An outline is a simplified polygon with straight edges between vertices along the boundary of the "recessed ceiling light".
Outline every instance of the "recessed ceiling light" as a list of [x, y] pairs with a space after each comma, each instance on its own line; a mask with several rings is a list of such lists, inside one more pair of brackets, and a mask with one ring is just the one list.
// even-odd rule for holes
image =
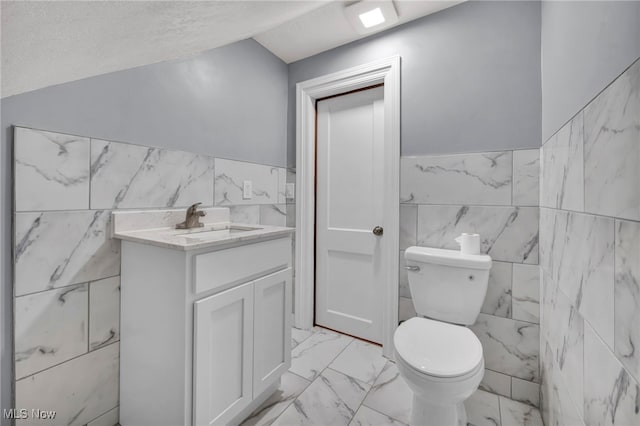
[[365, 28], [369, 28], [380, 24], [385, 22], [385, 19], [379, 7], [369, 11], [359, 14], [359, 18]]
[[398, 21], [398, 15], [393, 4], [393, 0], [363, 0], [348, 6], [344, 9], [345, 15], [353, 27], [358, 33], [365, 34], [384, 29], [390, 26]]

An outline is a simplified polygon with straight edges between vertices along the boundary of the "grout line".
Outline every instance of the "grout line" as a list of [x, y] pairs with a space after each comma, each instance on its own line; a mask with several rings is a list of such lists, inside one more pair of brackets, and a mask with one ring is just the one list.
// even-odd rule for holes
[[89, 420], [85, 425], [94, 421], [100, 417], [106, 414], [115, 409], [119, 408], [119, 402], [118, 404], [111, 408], [103, 412], [97, 416], [92, 419]]
[[121, 343], [119, 338], [117, 341], [112, 342], [108, 344], [95, 349], [96, 350], [86, 352], [65, 360], [61, 362], [56, 364], [23, 377], [15, 378], [16, 383], [23, 380], [28, 379], [47, 371], [55, 368], [72, 361], [83, 357], [89, 354], [93, 353], [111, 346], [112, 345]]
[[[311, 330], [311, 334], [298, 343], [297, 343], [295, 347], [291, 348], [292, 351], [294, 349], [307, 340], [317, 333]], [[294, 328], [296, 328], [292, 326], [292, 330]], [[297, 329], [297, 328], [295, 329], [300, 330], [302, 329]], [[303, 330], [301, 331], [305, 331], [307, 330]]]
[[541, 211], [543, 209], [550, 211], [559, 211], [564, 212], [584, 215], [588, 216], [592, 216], [609, 219], [621, 221], [625, 221], [635, 223], [640, 223], [640, 219], [632, 219], [615, 216], [605, 215], [596, 213], [581, 211], [565, 209], [554, 207], [540, 206]]
[[[364, 404], [365, 399], [366, 400], [374, 386], [377, 380], [384, 370], [384, 366], [380, 371], [380, 372], [375, 378], [367, 391], [364, 396], [362, 400], [358, 406], [354, 411], [354, 415], [348, 421], [351, 422], [357, 413]], [[354, 338], [352, 342], [349, 343], [329, 364], [325, 369], [331, 369], [331, 370], [344, 375], [358, 381], [359, 382], [368, 385], [368, 383], [363, 382], [360, 380], [345, 373], [330, 368], [330, 366], [340, 355], [343, 352], [352, 344], [357, 340], [360, 340]], [[398, 420], [391, 417], [392, 416], [385, 415], [385, 416], [393, 419], [397, 421]], [[386, 361], [385, 365], [386, 367], [386, 363], [391, 362], [383, 357]]]
[[[305, 392], [308, 388], [313, 382], [305, 378], [300, 376], [297, 374], [287, 370], [287, 372], [294, 375], [303, 380], [307, 383], [300, 391], [297, 395], [286, 404], [281, 412], [275, 418], [272, 423], [279, 419], [292, 404], [297, 401], [300, 395]], [[249, 414], [249, 416], [242, 421], [241, 424], [245, 422], [248, 418], [259, 412], [263, 408], [262, 404]], [[265, 401], [263, 404], [267, 402]]]
[[523, 205], [501, 204], [489, 204], [467, 203], [415, 203], [401, 202], [400, 205], [408, 206], [414, 205], [419, 206], [436, 207], [440, 206], [471, 207], [488, 207], [499, 208], [497, 207], [506, 208], [539, 208], [540, 206], [535, 204], [529, 205]]
[[[308, 382], [308, 385], [293, 399], [276, 419], [280, 418], [286, 409], [292, 404], [299, 399], [300, 395], [306, 391], [309, 386], [314, 383], [329, 366], [336, 358], [340, 356], [344, 350], [352, 344], [355, 339], [351, 338], [354, 339], [346, 345], [335, 357], [330, 360], [326, 367], [319, 371], [317, 375], [312, 379], [310, 380], [295, 373], [287, 369], [287, 371], [303, 379]], [[314, 335], [318, 333], [318, 330], [310, 336], [304, 340], [307, 340]], [[331, 370], [349, 377], [352, 377], [345, 374], [332, 369]], [[358, 379], [352, 378], [356, 380]]]
[[28, 296], [36, 295], [48, 292], [53, 291], [64, 289], [74, 286], [79, 286], [85, 284], [90, 284], [88, 283], [104, 280], [106, 279], [120, 277], [120, 272], [118, 274], [102, 278], [98, 278], [91, 280], [72, 284], [68, 284], [63, 286], [50, 288], [47, 289], [20, 295], [14, 295], [14, 299], [16, 299]]
[[409, 425], [405, 423], [396, 418], [395, 418], [376, 409], [364, 404], [364, 403], [365, 402], [361, 403], [359, 409], [358, 407], [358, 411], [363, 406], [379, 414], [395, 421], [403, 425], [407, 425], [408, 426]]
[[[87, 317], [86, 315], [87, 323], [86, 329], [87, 341], [87, 352], [88, 354], [91, 350], [91, 346], [90, 325], [90, 319], [91, 313], [90, 315], [91, 306], [90, 308], [91, 300], [91, 282], [87, 282], [86, 284], [87, 288]], [[120, 304], [119, 302], [118, 305]]]

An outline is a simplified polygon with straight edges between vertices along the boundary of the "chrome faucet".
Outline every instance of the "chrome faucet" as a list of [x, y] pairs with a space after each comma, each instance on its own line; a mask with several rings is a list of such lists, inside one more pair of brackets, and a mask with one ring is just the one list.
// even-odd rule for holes
[[187, 209], [185, 221], [177, 224], [175, 229], [187, 229], [203, 227], [205, 225], [199, 221], [199, 218], [206, 215], [206, 212], [204, 211], [197, 210], [199, 205], [201, 205], [201, 201], [192, 205]]

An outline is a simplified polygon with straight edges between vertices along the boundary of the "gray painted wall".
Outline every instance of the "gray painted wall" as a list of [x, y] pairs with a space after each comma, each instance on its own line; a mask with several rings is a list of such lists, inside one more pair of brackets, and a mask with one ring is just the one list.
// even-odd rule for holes
[[640, 56], [640, 1], [567, 2], [545, 1], [542, 5], [542, 134], [544, 142], [564, 124]]
[[286, 166], [287, 65], [253, 40], [247, 40], [206, 52], [191, 59], [156, 64], [85, 79], [1, 99], [1, 163], [0, 250], [2, 266], [1, 306], [2, 316], [1, 368], [2, 374], [2, 407], [9, 407], [11, 392], [11, 303], [12, 297], [11, 260], [12, 174], [11, 159], [12, 125], [16, 124], [53, 131], [183, 150], [228, 158], [279, 166]]
[[464, 3], [372, 37], [355, 42], [289, 65], [289, 120], [288, 161], [290, 166], [295, 165], [295, 83], [388, 56], [398, 54], [402, 57], [401, 86], [401, 153], [405, 156], [426, 154], [535, 148], [540, 146], [541, 99], [540, 80], [540, 2], [485, 2]]

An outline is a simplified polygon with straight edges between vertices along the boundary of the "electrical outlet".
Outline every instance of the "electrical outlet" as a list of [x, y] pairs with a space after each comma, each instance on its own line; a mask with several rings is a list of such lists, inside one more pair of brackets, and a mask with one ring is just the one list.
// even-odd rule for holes
[[285, 197], [288, 199], [294, 199], [295, 197], [295, 183], [286, 183], [285, 190]]
[[244, 180], [243, 183], [243, 199], [248, 200], [252, 198], [252, 181], [248, 180]]

